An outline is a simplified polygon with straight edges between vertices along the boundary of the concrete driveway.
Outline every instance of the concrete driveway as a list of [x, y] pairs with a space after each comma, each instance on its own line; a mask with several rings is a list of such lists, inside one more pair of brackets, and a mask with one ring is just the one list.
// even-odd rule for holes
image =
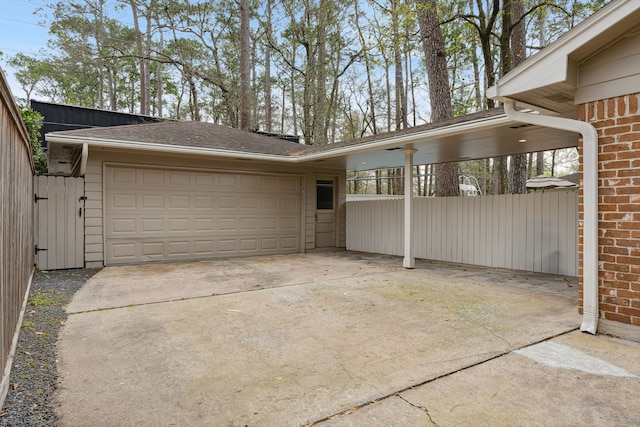
[[608, 337], [585, 335], [575, 331], [581, 321], [577, 311], [575, 279], [421, 261], [414, 270], [404, 270], [398, 258], [346, 252], [329, 252], [239, 259], [104, 268], [75, 295], [58, 345], [60, 382], [56, 397], [62, 426], [318, 426], [637, 425], [640, 421], [637, 403], [640, 392], [640, 346]]

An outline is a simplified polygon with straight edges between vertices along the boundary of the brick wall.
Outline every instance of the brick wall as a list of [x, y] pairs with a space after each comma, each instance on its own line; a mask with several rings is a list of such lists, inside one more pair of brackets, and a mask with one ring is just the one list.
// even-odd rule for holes
[[[599, 300], [600, 318], [625, 324], [640, 325], [640, 108], [640, 94], [633, 94], [584, 104], [579, 107], [580, 120], [588, 121], [597, 129], [599, 137], [598, 158], [598, 173], [599, 269]], [[580, 222], [579, 243], [580, 310], [582, 313], [582, 297], [583, 193], [582, 187], [579, 194], [579, 218]], [[580, 162], [580, 172], [582, 172], [582, 140], [579, 144]]]

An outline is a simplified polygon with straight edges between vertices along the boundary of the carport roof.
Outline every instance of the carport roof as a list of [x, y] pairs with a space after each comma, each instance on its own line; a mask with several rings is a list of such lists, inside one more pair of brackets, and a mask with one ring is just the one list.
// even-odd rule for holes
[[415, 154], [415, 164], [430, 164], [483, 158], [577, 146], [577, 136], [573, 133], [524, 124], [508, 119], [501, 108], [497, 108], [394, 132], [320, 146], [307, 146], [271, 137], [205, 122], [168, 122], [75, 130], [48, 134], [50, 174], [78, 172], [78, 167], [71, 171], [72, 164], [78, 165], [84, 143], [91, 147], [104, 147], [120, 150], [148, 150], [173, 154], [192, 155], [299, 164], [314, 164], [321, 167], [345, 169], [351, 171], [369, 170], [404, 166], [404, 157], [401, 150], [410, 145], [417, 150]]

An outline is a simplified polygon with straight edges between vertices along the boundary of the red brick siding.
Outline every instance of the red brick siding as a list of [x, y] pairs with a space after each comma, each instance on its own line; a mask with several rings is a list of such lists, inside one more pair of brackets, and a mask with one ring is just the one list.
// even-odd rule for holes
[[[579, 108], [579, 119], [590, 122], [597, 130], [599, 135], [598, 152], [598, 169], [599, 273], [599, 292], [600, 318], [631, 324], [640, 325], [640, 108], [640, 93], [582, 104]], [[582, 314], [583, 282], [582, 268], [583, 234], [583, 189], [581, 185], [579, 196], [579, 243], [580, 311]], [[582, 174], [582, 140], [579, 144], [580, 162], [580, 171]]]

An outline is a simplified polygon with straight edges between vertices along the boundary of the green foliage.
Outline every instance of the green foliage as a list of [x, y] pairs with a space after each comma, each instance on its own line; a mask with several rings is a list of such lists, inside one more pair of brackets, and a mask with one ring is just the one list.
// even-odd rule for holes
[[58, 304], [60, 301], [60, 296], [53, 291], [41, 291], [33, 294], [29, 299], [29, 304], [32, 306], [44, 306]]
[[35, 168], [35, 173], [39, 175], [47, 172], [47, 157], [39, 141], [43, 118], [41, 114], [26, 106], [21, 105], [20, 108], [22, 118], [26, 126], [29, 136], [32, 150], [32, 154]]

